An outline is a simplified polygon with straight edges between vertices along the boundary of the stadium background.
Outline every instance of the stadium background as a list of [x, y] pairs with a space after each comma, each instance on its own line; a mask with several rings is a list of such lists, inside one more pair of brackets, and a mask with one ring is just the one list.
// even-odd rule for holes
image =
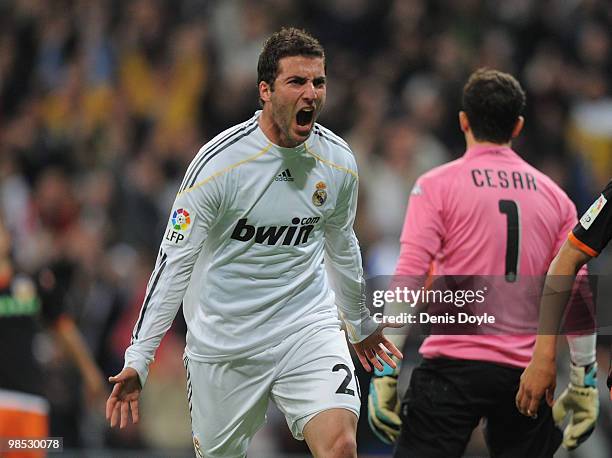
[[[251, 116], [257, 107], [256, 64], [263, 40], [282, 25], [302, 26], [319, 38], [326, 49], [329, 80], [328, 101], [320, 122], [346, 138], [358, 157], [361, 179], [359, 212], [356, 226], [368, 276], [393, 272], [407, 197], [416, 177], [432, 167], [461, 155], [465, 146], [456, 122], [462, 84], [476, 67], [488, 66], [511, 72], [520, 78], [528, 94], [525, 133], [514, 145], [530, 162], [554, 178], [568, 193], [581, 213], [612, 175], [612, 5], [608, 0], [446, 0], [316, 0], [238, 0], [216, 1], [180, 0], [0, 0], [0, 205], [16, 240], [15, 254], [22, 268], [32, 272], [53, 262], [65, 264], [65, 305], [77, 321], [105, 374], [117, 373], [138, 311], [172, 201], [186, 167], [200, 145], [220, 131]], [[64, 445], [76, 454], [87, 448], [89, 456], [188, 456], [192, 454], [181, 357], [185, 327], [181, 313], [165, 338], [143, 395], [140, 426], [112, 432], [105, 426], [100, 405], [87, 405], [81, 397], [79, 380], [61, 352], [44, 334], [40, 338], [38, 355], [46, 367], [47, 394], [53, 406], [52, 436], [64, 436]], [[307, 452], [304, 445], [292, 440], [282, 417], [272, 408], [266, 428], [259, 432], [249, 456], [268, 457]], [[572, 456], [601, 457], [612, 455], [612, 405], [602, 389], [602, 409], [595, 436]], [[373, 437], [362, 418], [358, 437], [360, 456], [384, 455], [390, 451]], [[612, 273], [609, 253], [593, 262], [593, 273]], [[609, 347], [600, 345], [600, 380], [607, 370]], [[478, 432], [467, 454], [485, 455]], [[368, 377], [361, 375], [363, 391], [367, 392]], [[610, 308], [609, 299], [599, 305]]]

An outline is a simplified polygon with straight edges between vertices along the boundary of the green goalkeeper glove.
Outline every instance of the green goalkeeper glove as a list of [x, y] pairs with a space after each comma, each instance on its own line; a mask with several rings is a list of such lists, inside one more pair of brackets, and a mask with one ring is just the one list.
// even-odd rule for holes
[[392, 369], [388, 364], [384, 363], [383, 371], [375, 370], [370, 385], [368, 403], [368, 422], [372, 430], [379, 439], [387, 444], [391, 444], [395, 442], [399, 436], [401, 425], [401, 420], [399, 416], [400, 408], [400, 403], [397, 396], [397, 380], [399, 372], [399, 361], [394, 356], [393, 360], [398, 364], [398, 369]]
[[595, 362], [587, 366], [575, 366], [572, 362], [570, 373], [570, 382], [567, 388], [557, 400], [554, 405], [552, 411], [555, 424], [560, 425], [568, 415], [570, 421], [564, 431], [563, 446], [568, 450], [573, 450], [588, 438], [594, 430], [599, 410], [599, 404], [597, 384], [597, 363]]

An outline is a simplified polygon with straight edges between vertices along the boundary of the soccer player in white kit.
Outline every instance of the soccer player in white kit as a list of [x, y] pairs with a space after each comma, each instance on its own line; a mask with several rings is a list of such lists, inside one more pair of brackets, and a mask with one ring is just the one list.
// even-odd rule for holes
[[383, 369], [377, 357], [394, 366], [388, 354], [402, 355], [383, 335], [366, 308], [360, 249], [352, 227], [355, 215], [358, 177], [355, 159], [346, 142], [315, 122], [326, 99], [325, 54], [318, 41], [303, 31], [290, 28], [274, 33], [265, 44], [258, 63], [259, 97], [263, 108], [247, 121], [220, 134], [202, 147], [188, 168], [174, 204], [125, 361], [123, 372], [108, 380], [115, 384], [106, 406], [111, 425], [126, 426], [130, 409], [134, 423], [138, 420], [138, 397], [157, 347], [182, 302], [188, 330], [184, 359], [188, 377], [188, 396], [196, 455], [200, 457], [243, 457], [255, 432], [263, 425], [269, 398], [280, 408], [295, 438], [305, 439], [315, 457], [356, 457], [356, 427], [360, 406], [360, 391], [338, 315], [338, 309], [360, 361], [368, 371], [371, 365]]

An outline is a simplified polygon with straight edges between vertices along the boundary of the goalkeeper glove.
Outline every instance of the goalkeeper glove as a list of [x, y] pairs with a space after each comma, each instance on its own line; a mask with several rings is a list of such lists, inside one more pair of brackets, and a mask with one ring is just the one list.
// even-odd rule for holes
[[567, 388], [557, 400], [554, 405], [552, 410], [554, 422], [559, 426], [568, 415], [570, 421], [564, 431], [563, 446], [568, 450], [573, 450], [590, 436], [595, 427], [599, 409], [599, 403], [597, 385], [597, 363], [595, 362], [587, 366], [576, 366], [571, 362], [570, 377], [570, 382]]
[[370, 383], [368, 403], [368, 422], [372, 430], [379, 439], [387, 444], [391, 444], [395, 442], [399, 436], [401, 425], [401, 420], [399, 416], [400, 408], [400, 403], [397, 396], [397, 382], [399, 371], [399, 359], [393, 358], [398, 365], [397, 369], [392, 369], [389, 365], [385, 363], [382, 371], [376, 369]]

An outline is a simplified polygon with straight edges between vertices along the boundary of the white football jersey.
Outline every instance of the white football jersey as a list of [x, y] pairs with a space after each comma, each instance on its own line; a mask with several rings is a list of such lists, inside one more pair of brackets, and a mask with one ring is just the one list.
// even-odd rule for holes
[[377, 329], [365, 305], [365, 292], [360, 251], [353, 227], [356, 208], [358, 179], [355, 159], [347, 144], [332, 132], [317, 124], [306, 142], [295, 148], [282, 148], [271, 143], [258, 126], [259, 110], [253, 118], [223, 132], [202, 147], [188, 168], [173, 207], [139, 317], [132, 334], [132, 342], [125, 355], [125, 365], [137, 370], [143, 384], [161, 338], [170, 326], [181, 303], [188, 329], [186, 353], [190, 359], [205, 362], [226, 361], [257, 354], [307, 326], [339, 325], [337, 304], [352, 342], [360, 341]]

